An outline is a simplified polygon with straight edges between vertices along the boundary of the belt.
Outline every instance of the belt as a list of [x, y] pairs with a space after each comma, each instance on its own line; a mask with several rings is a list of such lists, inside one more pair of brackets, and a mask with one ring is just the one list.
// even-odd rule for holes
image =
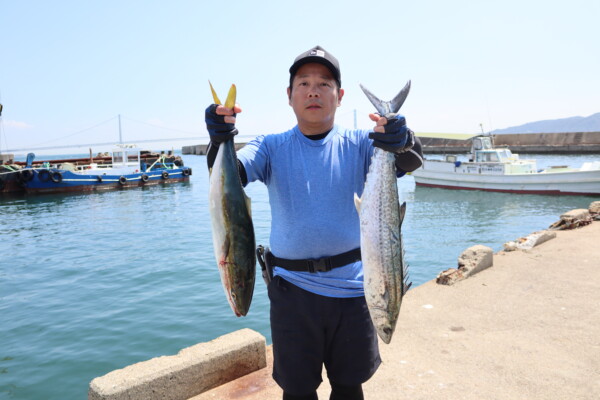
[[317, 272], [324, 272], [361, 260], [361, 254], [360, 247], [347, 252], [332, 256], [318, 259], [286, 259], [277, 257], [270, 252], [269, 255], [271, 265], [278, 266], [291, 271], [307, 271], [312, 273]]

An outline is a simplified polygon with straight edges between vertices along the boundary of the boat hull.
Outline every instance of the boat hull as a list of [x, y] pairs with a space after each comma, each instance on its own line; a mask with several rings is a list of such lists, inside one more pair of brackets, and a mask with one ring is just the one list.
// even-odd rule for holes
[[515, 174], [504, 174], [499, 166], [473, 165], [457, 165], [452, 162], [434, 161], [425, 161], [422, 168], [412, 172], [416, 185], [449, 189], [474, 190], [527, 194], [564, 195], [600, 195], [600, 170], [579, 171], [575, 170], [568, 171]]
[[155, 170], [142, 173], [138, 173], [119, 175], [109, 175], [87, 174], [75, 173], [70, 171], [50, 170], [46, 173], [42, 172], [44, 170], [35, 170], [32, 178], [25, 185], [24, 190], [29, 194], [59, 193], [76, 192], [88, 192], [114, 190], [133, 188], [185, 181], [189, 180], [191, 173], [191, 169], [187, 167], [167, 170]]

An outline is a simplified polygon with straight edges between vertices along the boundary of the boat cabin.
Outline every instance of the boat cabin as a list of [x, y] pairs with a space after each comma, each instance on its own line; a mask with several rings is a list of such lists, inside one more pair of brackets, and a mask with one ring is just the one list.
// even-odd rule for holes
[[471, 162], [482, 163], [509, 163], [518, 160], [518, 156], [513, 154], [508, 148], [494, 148], [492, 138], [487, 136], [479, 136], [473, 138], [472, 142], [470, 160]]
[[112, 163], [113, 167], [135, 167], [139, 168], [140, 164], [140, 150], [137, 146], [129, 144], [118, 144], [114, 149], [112, 153]]

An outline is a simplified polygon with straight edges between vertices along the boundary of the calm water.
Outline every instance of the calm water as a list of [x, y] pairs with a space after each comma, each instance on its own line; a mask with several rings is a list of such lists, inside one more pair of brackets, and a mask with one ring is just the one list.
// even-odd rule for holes
[[[267, 297], [264, 282], [258, 278], [250, 314], [244, 318], [236, 318], [230, 309], [221, 288], [212, 250], [209, 215], [207, 206], [208, 180], [205, 156], [184, 156], [185, 164], [194, 167], [190, 183], [96, 194], [0, 198], [0, 399], [86, 399], [90, 380], [116, 369], [157, 356], [175, 354], [181, 349], [245, 327], [256, 330], [270, 339]], [[585, 207], [598, 198], [502, 194], [415, 187], [413, 179], [409, 177], [399, 180], [401, 197], [407, 201], [408, 209], [403, 231], [412, 280], [416, 286], [434, 278], [441, 270], [455, 266], [460, 252], [471, 245], [484, 244], [500, 251], [502, 243], [547, 227], [567, 210]], [[255, 182], [246, 189], [252, 203], [257, 242], [266, 244], [270, 225], [268, 200], [265, 187]], [[536, 156], [540, 165], [570, 164], [576, 166], [585, 160], [600, 160], [600, 155], [588, 156]]]

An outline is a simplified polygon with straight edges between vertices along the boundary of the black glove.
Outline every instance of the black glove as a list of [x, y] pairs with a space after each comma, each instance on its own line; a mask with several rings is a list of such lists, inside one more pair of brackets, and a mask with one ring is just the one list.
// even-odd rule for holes
[[411, 132], [407, 127], [405, 117], [400, 114], [390, 113], [385, 115], [385, 117], [388, 121], [384, 128], [385, 133], [373, 132], [369, 133], [369, 138], [373, 140], [373, 146], [377, 147], [390, 152], [396, 153], [400, 153], [409, 149], [412, 145]]
[[231, 139], [238, 134], [238, 131], [233, 123], [226, 123], [223, 115], [218, 115], [216, 112], [217, 104], [212, 104], [205, 110], [205, 120], [210, 138], [212, 142], [219, 144]]

